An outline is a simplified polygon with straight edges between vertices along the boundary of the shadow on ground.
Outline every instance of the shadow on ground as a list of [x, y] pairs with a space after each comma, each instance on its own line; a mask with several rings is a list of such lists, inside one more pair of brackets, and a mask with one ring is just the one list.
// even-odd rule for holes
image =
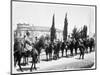
[[[29, 67], [22, 68], [23, 71], [30, 71], [31, 66]], [[17, 71], [21, 71], [18, 67]], [[33, 68], [32, 69], [33, 71], [37, 71]], [[38, 71], [39, 68], [40, 67], [36, 67]]]

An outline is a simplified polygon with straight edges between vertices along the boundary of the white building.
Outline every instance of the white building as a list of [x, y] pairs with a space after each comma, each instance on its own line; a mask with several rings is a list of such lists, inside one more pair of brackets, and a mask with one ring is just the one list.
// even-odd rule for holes
[[[26, 34], [27, 30], [30, 34], [30, 36], [34, 42], [35, 37], [39, 38], [41, 36], [46, 36], [48, 33], [50, 36], [50, 28], [49, 27], [35, 26], [31, 26], [28, 24], [22, 23], [24, 24], [19, 23], [18, 25], [17, 23], [17, 29], [15, 31], [16, 37], [20, 38], [24, 38], [22, 37]], [[56, 28], [56, 33], [57, 39], [62, 40], [63, 37], [62, 32], [61, 30], [57, 29]]]

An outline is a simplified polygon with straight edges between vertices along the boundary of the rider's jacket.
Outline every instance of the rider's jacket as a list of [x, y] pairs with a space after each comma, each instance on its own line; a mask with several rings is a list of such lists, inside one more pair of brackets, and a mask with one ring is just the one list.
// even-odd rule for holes
[[26, 51], [31, 50], [32, 46], [30, 46], [31, 44], [30, 38], [26, 36], [23, 40], [24, 46], [24, 51]]

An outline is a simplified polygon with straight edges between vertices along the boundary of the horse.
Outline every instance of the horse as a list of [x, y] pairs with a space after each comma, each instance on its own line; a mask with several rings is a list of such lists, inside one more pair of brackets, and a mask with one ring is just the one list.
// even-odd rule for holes
[[28, 48], [27, 45], [30, 46], [31, 46], [31, 43], [27, 40], [25, 40], [22, 45], [24, 47], [23, 51], [25, 54], [23, 58], [23, 63], [28, 64], [28, 58], [30, 55], [30, 50], [32, 50]]
[[67, 41], [66, 44], [65, 48], [66, 52], [66, 57], [67, 55], [67, 51], [70, 50], [70, 55], [73, 56], [74, 43], [73, 40], [69, 40], [71, 41]]
[[24, 52], [22, 51], [23, 47], [22, 49], [22, 43], [19, 41], [15, 41], [14, 46], [14, 65], [16, 68], [16, 64], [18, 61], [18, 65], [21, 71], [22, 71], [21, 65], [20, 64], [22, 56], [24, 56]]
[[82, 59], [80, 58], [84, 59], [85, 49], [85, 48], [84, 44], [79, 41], [77, 42], [79, 42], [79, 46], [78, 47], [80, 51], [80, 55], [79, 59]]
[[38, 52], [39, 57], [37, 58], [39, 59], [38, 62], [40, 62], [40, 54], [42, 49], [45, 49], [45, 45], [44, 41], [40, 39], [38, 42], [34, 43], [34, 47]]
[[31, 54], [32, 60], [32, 64], [30, 70], [31, 71], [32, 71], [33, 63], [34, 65], [34, 69], [37, 70], [36, 65], [37, 61], [38, 63], [38, 58], [39, 54], [37, 50], [35, 48], [33, 44]]
[[89, 44], [90, 52], [92, 52], [94, 47], [95, 47], [94, 39], [92, 38], [89, 39]]
[[60, 41], [59, 41], [55, 43], [54, 46], [54, 59], [60, 58], [59, 57], [59, 53], [61, 46]]
[[91, 53], [93, 48], [94, 48], [95, 44], [94, 43], [94, 39], [92, 38], [88, 38], [90, 39], [84, 39], [83, 42], [86, 49], [87, 54], [89, 52], [88, 49], [89, 47]]
[[53, 58], [56, 59], [58, 58], [58, 52], [57, 43], [55, 43], [54, 46], [54, 53]]
[[[23, 42], [17, 41], [15, 41], [14, 46], [14, 50], [15, 48], [14, 53], [14, 66], [16, 66], [17, 61], [18, 63], [19, 69], [23, 72], [22, 68], [21, 67], [21, 63], [20, 65], [21, 61], [22, 56], [23, 57], [25, 57], [26, 53], [24, 52], [23, 51], [24, 47], [22, 43]], [[34, 50], [34, 46], [32, 46], [32, 50], [28, 52], [30, 53], [28, 53], [32, 58], [32, 65], [30, 69], [31, 72], [32, 70], [33, 65], [34, 63], [34, 68], [36, 71], [36, 65], [38, 58], [38, 52], [35, 48]]]
[[87, 53], [88, 53], [89, 41], [89, 39], [85, 38], [87, 39], [83, 39], [83, 43], [85, 47]]
[[[48, 43], [50, 44], [45, 44], [45, 49], [46, 57], [47, 61], [49, 59], [52, 59], [53, 45], [52, 43]], [[49, 55], [49, 58], [48, 57]]]
[[65, 42], [62, 42], [61, 46], [62, 56], [63, 58], [63, 55], [65, 47]]
[[73, 46], [75, 50], [75, 55], [77, 55], [77, 51], [78, 47], [79, 44], [77, 39], [74, 40], [74, 45]]

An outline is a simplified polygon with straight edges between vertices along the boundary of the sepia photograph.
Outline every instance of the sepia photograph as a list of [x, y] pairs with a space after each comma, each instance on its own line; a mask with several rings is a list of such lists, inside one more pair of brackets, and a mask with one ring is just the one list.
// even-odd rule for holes
[[11, 73], [14, 74], [26, 74], [30, 73], [34, 74], [35, 73], [54, 72], [70, 71], [90, 70], [95, 70], [96, 68], [96, 38], [97, 34], [96, 33], [96, 5], [88, 5], [74, 4], [45, 2], [28, 1], [12, 0], [11, 3]]

